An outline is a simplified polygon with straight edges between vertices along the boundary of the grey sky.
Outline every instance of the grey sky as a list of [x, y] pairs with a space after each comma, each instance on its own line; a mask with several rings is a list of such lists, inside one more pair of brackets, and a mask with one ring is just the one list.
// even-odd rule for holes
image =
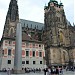
[[[30, 20], [38, 22], [44, 23], [44, 9], [45, 3], [47, 5], [49, 1], [50, 0], [18, 0], [19, 12], [19, 17], [22, 19]], [[8, 9], [10, 1], [11, 0], [0, 0], [0, 39], [2, 37], [3, 29], [5, 22], [6, 16]], [[61, 1], [64, 5], [64, 8], [66, 16], [66, 17], [71, 23], [72, 25], [74, 21], [75, 24], [75, 22], [74, 17], [75, 19], [74, 14], [74, 0], [62, 0]], [[56, 0], [59, 2], [61, 2], [59, 1], [61, 0]]]

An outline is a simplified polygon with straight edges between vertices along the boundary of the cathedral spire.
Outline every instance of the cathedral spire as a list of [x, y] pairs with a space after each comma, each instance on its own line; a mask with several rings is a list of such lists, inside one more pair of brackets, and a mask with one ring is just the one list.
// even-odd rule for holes
[[16, 27], [16, 26], [19, 21], [19, 16], [18, 9], [17, 0], [10, 0], [10, 2], [7, 14], [4, 28], [3, 35], [4, 37], [11, 36], [11, 35], [14, 36], [15, 35]]
[[10, 20], [10, 21], [15, 22], [18, 18], [19, 20], [18, 9], [17, 0], [11, 0], [9, 6], [8, 13], [7, 14], [7, 18], [11, 19]]

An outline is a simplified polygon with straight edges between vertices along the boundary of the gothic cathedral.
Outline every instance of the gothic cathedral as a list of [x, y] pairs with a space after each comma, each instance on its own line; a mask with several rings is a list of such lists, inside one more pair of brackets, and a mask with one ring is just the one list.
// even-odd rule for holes
[[46, 58], [46, 64], [49, 66], [53, 65], [57, 66], [57, 65], [61, 66], [64, 65], [62, 66], [68, 65], [69, 61], [71, 64], [72, 65], [73, 65], [72, 62], [74, 61], [73, 58], [73, 52], [74, 50], [75, 52], [74, 47], [71, 42], [74, 41], [72, 37], [73, 36], [75, 36], [74, 32], [75, 30], [75, 28], [73, 28], [74, 30], [72, 33], [71, 29], [73, 29], [69, 27], [71, 27], [69, 22], [67, 21], [64, 10], [63, 5], [60, 1], [60, 4], [58, 4], [58, 1], [54, 0], [50, 0], [47, 7], [46, 5], [44, 8], [44, 27], [43, 38], [43, 42], [45, 46], [45, 51], [46, 55], [45, 60]]

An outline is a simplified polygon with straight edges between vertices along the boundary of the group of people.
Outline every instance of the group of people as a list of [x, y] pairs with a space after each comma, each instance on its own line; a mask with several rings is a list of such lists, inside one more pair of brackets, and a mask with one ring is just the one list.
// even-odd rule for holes
[[44, 75], [58, 75], [63, 74], [63, 71], [61, 67], [47, 67], [49, 68], [44, 68]]
[[35, 68], [30, 68], [26, 67], [28, 68], [22, 68], [22, 70], [25, 70], [25, 74], [26, 73], [35, 72], [33, 73], [37, 72], [41, 72], [41, 69], [39, 68], [33, 69]]
[[65, 70], [66, 68], [66, 71], [75, 71], [75, 66], [66, 66]]

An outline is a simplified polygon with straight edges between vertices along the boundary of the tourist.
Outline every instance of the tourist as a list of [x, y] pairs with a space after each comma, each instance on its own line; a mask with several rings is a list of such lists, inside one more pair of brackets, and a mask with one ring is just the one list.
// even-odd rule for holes
[[44, 75], [47, 75], [47, 68], [44, 68]]
[[56, 75], [59, 75], [59, 71], [57, 67], [56, 68]]
[[51, 75], [51, 68], [49, 66], [48, 71], [48, 75]]
[[11, 75], [10, 67], [9, 69], [8, 67], [7, 74], [7, 75]]

